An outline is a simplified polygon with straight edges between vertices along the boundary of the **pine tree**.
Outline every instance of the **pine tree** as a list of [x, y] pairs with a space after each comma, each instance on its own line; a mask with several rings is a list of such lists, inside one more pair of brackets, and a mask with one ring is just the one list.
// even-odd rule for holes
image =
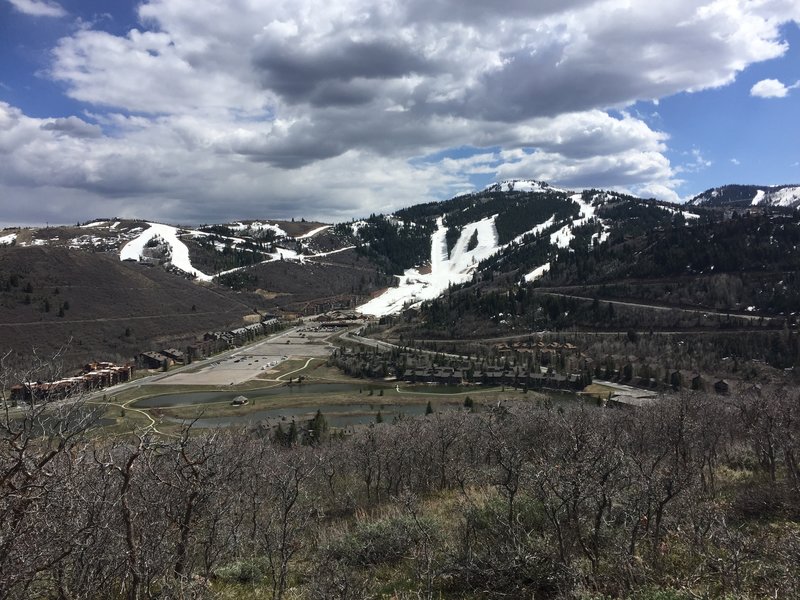
[[326, 419], [319, 409], [309, 425], [309, 442], [313, 447], [320, 444], [327, 439], [329, 426]]

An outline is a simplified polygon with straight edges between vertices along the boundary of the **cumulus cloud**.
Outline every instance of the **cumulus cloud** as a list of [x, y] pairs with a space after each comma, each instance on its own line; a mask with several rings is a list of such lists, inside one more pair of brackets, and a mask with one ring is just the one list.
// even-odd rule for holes
[[787, 96], [790, 90], [800, 86], [800, 82], [788, 86], [776, 79], [764, 79], [753, 85], [750, 91], [750, 95], [754, 97], [767, 98], [782, 98]]
[[16, 10], [23, 13], [31, 16], [60, 17], [66, 16], [67, 12], [56, 2], [45, 0], [9, 0]]
[[152, 208], [155, 216], [199, 220], [230, 216], [290, 215], [301, 207], [307, 217], [348, 217], [442, 197], [464, 190], [473, 174], [548, 179], [560, 185], [658, 190], [660, 197], [673, 197], [678, 172], [707, 164], [700, 154], [675, 167], [666, 157], [669, 137], [626, 109], [634, 102], [729, 84], [748, 65], [785, 54], [781, 25], [798, 17], [795, 3], [785, 0], [706, 0], [676, 0], [663, 6], [625, 0], [501, 0], [491, 3], [468, 0], [377, 2], [369, 0], [272, 0], [268, 2], [195, 0], [148, 0], [138, 6], [139, 26], [121, 36], [104, 30], [102, 21], [62, 39], [53, 47], [49, 76], [64, 85], [68, 95], [89, 107], [85, 118], [33, 119], [10, 105], [0, 105], [0, 154], [7, 147], [0, 180], [19, 189], [48, 185], [86, 193], [96, 203], [136, 198], [137, 209]]

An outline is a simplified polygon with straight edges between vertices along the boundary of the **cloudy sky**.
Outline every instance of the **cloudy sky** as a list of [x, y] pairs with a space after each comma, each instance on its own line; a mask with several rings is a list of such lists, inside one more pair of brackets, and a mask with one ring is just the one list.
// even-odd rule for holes
[[0, 224], [68, 223], [100, 216], [141, 217], [183, 223], [211, 222], [237, 218], [299, 217], [338, 221], [450, 196], [508, 178], [536, 178], [569, 188], [606, 187], [676, 201], [722, 183], [800, 183], [800, 0], [400, 0], [65, 0], [0, 0]]

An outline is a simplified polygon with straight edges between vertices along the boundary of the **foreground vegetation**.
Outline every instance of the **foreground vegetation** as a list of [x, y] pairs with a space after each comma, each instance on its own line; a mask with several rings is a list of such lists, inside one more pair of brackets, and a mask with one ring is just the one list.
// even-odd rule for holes
[[665, 398], [652, 408], [626, 411], [577, 406], [570, 409], [508, 404], [377, 424], [344, 439], [316, 439], [312, 445], [288, 445], [261, 428], [207, 432], [184, 431], [174, 438], [144, 432], [128, 437], [96, 437], [88, 429], [95, 415], [78, 401], [47, 412], [31, 408], [24, 419], [5, 417], [0, 452], [0, 598], [598, 598], [797, 597], [800, 592], [796, 569], [800, 561], [800, 406], [797, 392], [756, 390], [738, 397], [722, 398], [694, 393]]

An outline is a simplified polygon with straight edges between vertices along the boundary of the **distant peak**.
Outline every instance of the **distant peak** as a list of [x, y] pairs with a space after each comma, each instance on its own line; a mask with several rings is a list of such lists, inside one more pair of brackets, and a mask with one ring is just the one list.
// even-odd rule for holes
[[546, 182], [529, 179], [514, 179], [512, 180], [505, 180], [494, 183], [486, 187], [484, 191], [491, 192], [536, 192], [559, 191], [565, 191], [558, 188], [555, 188]]

